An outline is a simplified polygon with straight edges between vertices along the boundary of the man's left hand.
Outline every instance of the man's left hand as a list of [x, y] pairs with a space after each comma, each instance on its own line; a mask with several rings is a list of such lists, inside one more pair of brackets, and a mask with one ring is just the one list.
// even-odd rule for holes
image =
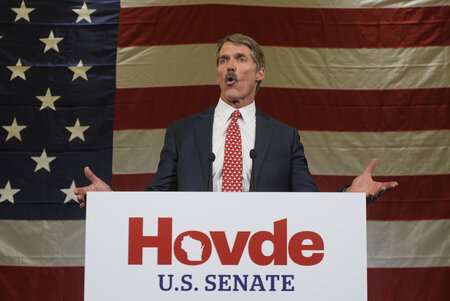
[[372, 172], [376, 166], [377, 162], [376, 158], [372, 160], [363, 172], [353, 180], [352, 184], [347, 188], [346, 192], [362, 192], [366, 193], [366, 198], [368, 203], [374, 201], [380, 197], [391, 189], [399, 185], [396, 181], [384, 182], [377, 182], [373, 180], [372, 176]]

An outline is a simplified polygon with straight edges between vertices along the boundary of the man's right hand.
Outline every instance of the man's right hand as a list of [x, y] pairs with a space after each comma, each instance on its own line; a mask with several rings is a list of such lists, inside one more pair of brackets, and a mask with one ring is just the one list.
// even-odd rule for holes
[[85, 166], [84, 171], [86, 177], [91, 183], [90, 185], [83, 187], [75, 188], [74, 192], [77, 196], [77, 199], [79, 203], [81, 208], [85, 208], [86, 204], [86, 195], [87, 191], [112, 191], [112, 190], [108, 184], [107, 184], [99, 178], [91, 171], [89, 167]]

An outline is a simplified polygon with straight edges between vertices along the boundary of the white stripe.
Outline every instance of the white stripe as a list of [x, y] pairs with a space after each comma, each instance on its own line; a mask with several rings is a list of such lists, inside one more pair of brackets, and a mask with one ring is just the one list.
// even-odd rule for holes
[[[84, 264], [85, 221], [32, 221], [0, 220], [0, 265], [43, 266], [80, 266]], [[368, 256], [368, 267], [414, 267], [437, 266], [450, 266], [450, 220], [424, 220], [420, 221], [369, 221], [367, 226]]]
[[122, 174], [147, 173], [156, 172], [159, 160], [159, 155], [162, 149], [166, 130], [164, 129], [155, 129], [153, 130], [128, 130], [114, 131], [113, 138], [113, 174]]
[[85, 220], [70, 221], [22, 220], [0, 220], [0, 265], [49, 266], [80, 266], [84, 265], [85, 227]]
[[378, 7], [413, 7], [447, 5], [449, 4], [447, 0], [338, 0], [340, 1], [332, 0], [254, 0], [224, 0], [220, 1], [198, 0], [121, 0], [121, 7], [134, 7], [157, 6], [182, 5], [204, 4], [247, 5], [263, 6], [286, 7], [314, 7], [335, 8], [339, 8]]
[[450, 220], [422, 220], [420, 221], [369, 221], [367, 226], [368, 256], [368, 267], [417, 267], [440, 266], [450, 266]]
[[[346, 49], [275, 47], [264, 47], [266, 59], [266, 76], [262, 85], [268, 87], [303, 88], [344, 89], [384, 89], [446, 87], [450, 86], [450, 47], [383, 48], [375, 49]], [[137, 47], [118, 48], [117, 88], [198, 85], [216, 85], [215, 44], [196, 44], [188, 45]]]
[[300, 131], [301, 139], [305, 147], [305, 153], [309, 163], [311, 173], [329, 175], [357, 175], [363, 171], [372, 158], [377, 158], [379, 163], [374, 171], [374, 175], [413, 175], [436, 174], [449, 174], [450, 170], [450, 130], [434, 130], [428, 131], [388, 132], [339, 132], [317, 131]]
[[[379, 162], [373, 175], [397, 175], [446, 174], [450, 173], [450, 144], [450, 130], [441, 130], [439, 131], [388, 132], [345, 132], [305, 131], [300, 133], [310, 170], [313, 174], [334, 175], [356, 175], [362, 172], [372, 158], [377, 158]], [[163, 145], [165, 132], [163, 128], [153, 130], [123, 130], [114, 132], [113, 169], [113, 174], [156, 173], [159, 155]]]
[[351, 89], [386, 89], [444, 87], [450, 86], [450, 47], [389, 48], [371, 49], [348, 49], [269, 47], [263, 47], [267, 58], [266, 76], [263, 85], [273, 87], [300, 88]]
[[140, 87], [179, 86], [201, 84], [215, 84], [216, 73], [215, 56], [215, 45], [211, 44], [198, 44], [194, 45], [178, 45], [164, 46], [142, 47], [134, 47], [118, 48], [117, 59], [117, 67], [116, 84], [117, 88]]

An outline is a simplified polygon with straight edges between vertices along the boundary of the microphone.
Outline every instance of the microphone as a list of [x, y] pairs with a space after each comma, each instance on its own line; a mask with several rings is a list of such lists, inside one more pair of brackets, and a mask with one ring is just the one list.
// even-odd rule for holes
[[209, 155], [208, 159], [209, 163], [208, 168], [208, 175], [207, 182], [206, 191], [209, 191], [211, 182], [212, 174], [212, 164], [215, 160], [215, 155], [212, 151]]
[[256, 183], [255, 172], [254, 163], [257, 156], [257, 153], [255, 149], [251, 149], [250, 152], [250, 158], [252, 159], [252, 163], [251, 180], [251, 191], [256, 192]]

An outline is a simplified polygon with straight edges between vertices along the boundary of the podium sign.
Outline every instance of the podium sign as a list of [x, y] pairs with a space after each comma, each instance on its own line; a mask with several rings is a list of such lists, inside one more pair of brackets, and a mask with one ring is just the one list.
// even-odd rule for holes
[[366, 228], [365, 199], [364, 194], [340, 193], [224, 193], [202, 192], [95, 192], [88, 195], [86, 230], [85, 292], [85, 301], [103, 300], [273, 300], [367, 300]]

